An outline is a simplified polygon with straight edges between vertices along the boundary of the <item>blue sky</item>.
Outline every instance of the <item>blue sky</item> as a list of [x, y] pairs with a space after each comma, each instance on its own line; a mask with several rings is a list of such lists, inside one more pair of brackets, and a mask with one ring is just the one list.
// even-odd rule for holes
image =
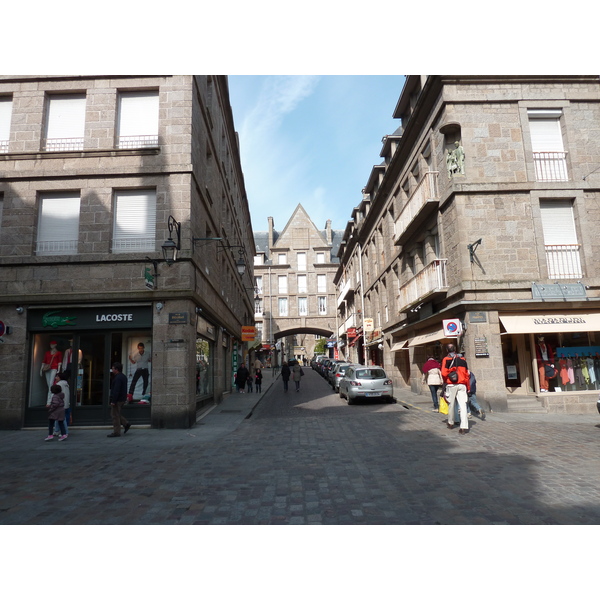
[[404, 76], [349, 75], [293, 76], [242, 76], [229, 76], [230, 100], [240, 141], [242, 166], [254, 231], [266, 231], [268, 227], [267, 217], [273, 216], [276, 230], [282, 230], [298, 204], [302, 204], [317, 227], [323, 229], [327, 219], [331, 219], [333, 229], [344, 229], [354, 207], [362, 201], [361, 191], [367, 182], [373, 166], [382, 162], [380, 155], [383, 136], [394, 132], [401, 123], [392, 116], [404, 82]]

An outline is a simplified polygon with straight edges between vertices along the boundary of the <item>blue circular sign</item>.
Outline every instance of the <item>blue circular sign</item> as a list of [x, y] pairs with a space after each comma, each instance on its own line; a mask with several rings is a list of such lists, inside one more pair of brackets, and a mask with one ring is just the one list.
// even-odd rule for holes
[[447, 329], [449, 333], [454, 333], [457, 331], [458, 327], [456, 323], [454, 322], [452, 322], [447, 324]]

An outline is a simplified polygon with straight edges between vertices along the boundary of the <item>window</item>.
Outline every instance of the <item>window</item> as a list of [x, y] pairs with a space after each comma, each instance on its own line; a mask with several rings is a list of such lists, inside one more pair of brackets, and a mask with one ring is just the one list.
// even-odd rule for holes
[[288, 290], [287, 281], [287, 276], [285, 275], [281, 275], [279, 276], [278, 277], [278, 293], [283, 294], [287, 294]]
[[307, 316], [308, 314], [308, 301], [307, 297], [298, 297], [298, 315], [301, 316]]
[[254, 256], [254, 265], [263, 265], [264, 263], [264, 254], [261, 253]]
[[278, 264], [283, 265], [287, 264], [286, 254], [284, 253], [279, 253], [278, 256]]
[[317, 292], [321, 293], [325, 293], [327, 290], [326, 275], [320, 275], [317, 275]]
[[566, 153], [564, 149], [560, 121], [562, 110], [529, 110], [528, 114], [533, 156], [537, 181], [567, 181], [568, 177], [566, 165]]
[[4, 153], [8, 152], [9, 144], [11, 120], [12, 108], [12, 98], [0, 97], [0, 153]]
[[115, 253], [149, 251], [155, 251], [156, 225], [156, 190], [127, 190], [115, 192], [115, 199], [113, 239], [112, 251]]
[[278, 304], [279, 316], [288, 316], [288, 299], [286, 298], [279, 298], [278, 300]]
[[305, 271], [307, 267], [307, 263], [306, 254], [305, 252], [300, 252], [298, 253], [297, 254], [297, 270], [300, 271]]
[[135, 148], [154, 147], [158, 146], [159, 106], [159, 96], [158, 91], [144, 91], [142, 92], [124, 92], [119, 95], [118, 120], [118, 135], [117, 148]]
[[573, 205], [571, 200], [541, 200], [540, 205], [546, 257], [549, 279], [581, 278], [582, 274], [581, 264], [573, 211]]
[[323, 252], [317, 252], [316, 255], [317, 263], [320, 264], [324, 264], [325, 262], [325, 253]]
[[255, 316], [259, 315], [262, 316], [263, 314], [263, 302], [261, 298], [255, 298]]
[[79, 232], [80, 196], [78, 192], [74, 193], [46, 194], [41, 195], [36, 250], [36, 255], [68, 255], [77, 253]]
[[255, 289], [258, 294], [262, 294], [263, 292], [263, 280], [262, 276], [255, 276]]
[[325, 296], [318, 296], [317, 300], [318, 302], [318, 314], [321, 315], [326, 315], [327, 313], [327, 297]]
[[48, 96], [45, 139], [42, 148], [47, 151], [73, 151], [82, 150], [84, 146], [85, 116], [86, 98], [84, 94], [71, 94], [67, 95]]
[[298, 293], [307, 293], [307, 275], [298, 275], [297, 278]]

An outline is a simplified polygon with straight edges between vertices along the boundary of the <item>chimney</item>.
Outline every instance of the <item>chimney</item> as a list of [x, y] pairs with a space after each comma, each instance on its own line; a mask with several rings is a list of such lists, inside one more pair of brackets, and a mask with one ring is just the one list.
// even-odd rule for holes
[[268, 244], [269, 256], [270, 254], [271, 249], [273, 246], [273, 231], [274, 221], [273, 217], [268, 217]]
[[328, 219], [326, 222], [326, 238], [328, 245], [332, 246], [332, 237], [331, 224], [331, 220]]

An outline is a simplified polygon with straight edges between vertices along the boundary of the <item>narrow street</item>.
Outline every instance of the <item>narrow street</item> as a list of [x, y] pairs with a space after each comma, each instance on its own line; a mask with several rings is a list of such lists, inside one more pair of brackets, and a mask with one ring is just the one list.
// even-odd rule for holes
[[236, 430], [202, 442], [203, 421], [190, 430], [132, 429], [125, 438], [108, 440], [103, 429], [74, 429], [67, 442], [43, 443], [44, 431], [1, 431], [0, 524], [456, 524], [596, 524], [600, 522], [600, 461], [597, 450], [600, 433], [595, 416], [492, 414], [483, 422], [473, 416], [468, 436], [446, 428], [443, 415], [430, 412], [428, 406], [408, 404], [415, 397], [408, 393], [395, 404], [372, 403], [347, 406], [317, 373], [306, 367], [300, 391], [284, 393], [278, 378], [252, 413]]

